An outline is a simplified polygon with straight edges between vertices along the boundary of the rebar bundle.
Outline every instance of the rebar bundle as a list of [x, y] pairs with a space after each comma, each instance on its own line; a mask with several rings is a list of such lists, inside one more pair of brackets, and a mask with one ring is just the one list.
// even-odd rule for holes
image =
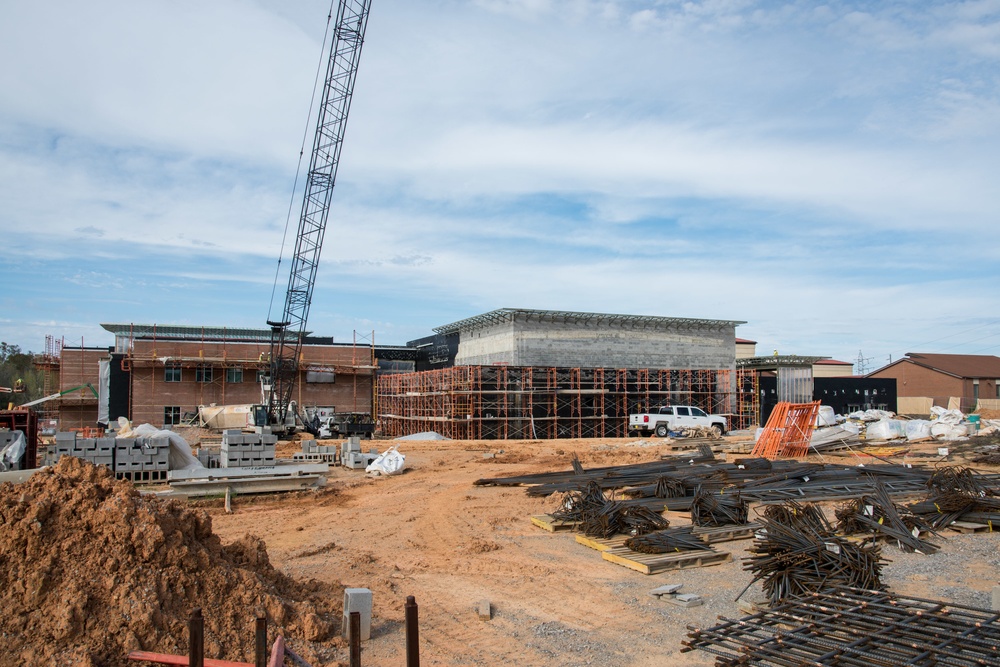
[[959, 466], [943, 467], [935, 470], [927, 482], [928, 488], [940, 491], [957, 491], [970, 496], [977, 496], [998, 495], [996, 484], [971, 468]]
[[833, 534], [834, 530], [820, 508], [813, 504], [801, 504], [794, 501], [788, 501], [779, 505], [767, 505], [763, 511], [763, 517], [770, 522], [778, 523], [803, 532], [810, 532], [823, 535]]
[[932, 526], [908, 509], [894, 504], [882, 484], [876, 484], [875, 493], [844, 503], [835, 511], [838, 521], [837, 525], [839, 532], [848, 535], [866, 532], [883, 535], [896, 540], [902, 550], [927, 554], [936, 552], [940, 547], [919, 537], [920, 532], [933, 532]]
[[[752, 583], [762, 580], [764, 593], [773, 602], [838, 586], [849, 586], [881, 590], [883, 586], [881, 579], [882, 560], [880, 547], [875, 542], [859, 545], [837, 536], [825, 527], [810, 525], [807, 520], [796, 521], [794, 525], [785, 524], [779, 520], [763, 518], [761, 522], [763, 526], [750, 549], [752, 556], [744, 559], [744, 569], [755, 574]], [[802, 518], [806, 514], [792, 514]]]
[[630, 550], [643, 553], [655, 554], [705, 550], [710, 548], [701, 538], [693, 534], [691, 525], [652, 532], [639, 536], [627, 539], [624, 544]]
[[712, 493], [703, 487], [699, 487], [695, 494], [691, 509], [691, 518], [694, 525], [704, 527], [745, 524], [748, 519], [749, 503], [741, 499], [739, 493], [726, 494]]
[[669, 527], [669, 521], [656, 511], [641, 505], [632, 505], [606, 498], [600, 484], [590, 481], [583, 489], [569, 492], [558, 510], [552, 513], [553, 518], [565, 521], [579, 522], [581, 531], [589, 536], [606, 538], [616, 534], [639, 535]]

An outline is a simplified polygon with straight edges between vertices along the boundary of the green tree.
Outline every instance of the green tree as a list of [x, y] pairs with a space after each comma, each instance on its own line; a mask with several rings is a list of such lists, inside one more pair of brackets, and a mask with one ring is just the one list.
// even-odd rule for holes
[[24, 384], [25, 392], [16, 394], [4, 393], [0, 394], [0, 408], [5, 409], [9, 403], [19, 405], [42, 397], [44, 377], [42, 371], [33, 367], [32, 360], [34, 355], [30, 352], [23, 352], [19, 346], [0, 341], [0, 386], [13, 388], [19, 378]]

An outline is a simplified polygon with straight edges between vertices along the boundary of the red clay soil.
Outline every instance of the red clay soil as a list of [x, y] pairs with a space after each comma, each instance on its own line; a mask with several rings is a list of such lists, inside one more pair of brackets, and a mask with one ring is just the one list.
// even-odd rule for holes
[[[258, 610], [268, 613], [271, 640], [277, 633], [334, 646], [341, 641], [328, 639], [339, 627], [341, 591], [317, 582], [298, 582], [273, 569], [262, 539], [247, 535], [225, 546], [212, 530], [212, 520], [204, 511], [176, 502], [141, 496], [129, 482], [117, 481], [107, 469], [64, 456], [57, 466], [40, 471], [22, 485], [0, 485], [0, 664], [110, 666], [127, 665], [127, 652], [137, 650], [183, 654], [187, 652], [187, 620], [192, 609], [200, 606], [204, 613], [206, 657], [253, 661], [253, 620]], [[303, 643], [295, 649], [309, 657], [324, 645]]]

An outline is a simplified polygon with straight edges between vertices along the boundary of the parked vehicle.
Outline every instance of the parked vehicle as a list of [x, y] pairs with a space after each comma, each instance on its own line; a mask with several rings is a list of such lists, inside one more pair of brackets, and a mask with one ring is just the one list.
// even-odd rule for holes
[[686, 428], [697, 427], [713, 429], [718, 437], [723, 435], [728, 431], [726, 418], [720, 415], [708, 414], [701, 409], [693, 406], [661, 406], [650, 412], [629, 415], [629, 433], [644, 434], [654, 434], [659, 437], [665, 437], [672, 431], [677, 432]]

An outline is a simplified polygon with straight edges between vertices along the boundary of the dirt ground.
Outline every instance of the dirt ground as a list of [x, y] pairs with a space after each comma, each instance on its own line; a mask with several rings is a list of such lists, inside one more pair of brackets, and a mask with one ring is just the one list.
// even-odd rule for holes
[[[263, 537], [273, 566], [296, 579], [315, 579], [330, 584], [331, 595], [340, 595], [343, 586], [370, 588], [374, 599], [372, 639], [362, 645], [362, 664], [371, 667], [405, 665], [404, 601], [411, 594], [419, 605], [420, 656], [422, 665], [617, 666], [713, 665], [708, 653], [680, 653], [689, 626], [708, 627], [720, 616], [741, 617], [735, 598], [752, 579], [741, 563], [751, 540], [716, 544], [716, 548], [732, 552], [733, 561], [711, 567], [674, 571], [649, 576], [603, 560], [598, 552], [577, 543], [573, 532], [550, 533], [531, 524], [529, 516], [557, 509], [560, 498], [530, 498], [523, 488], [473, 486], [479, 478], [568, 470], [574, 453], [585, 467], [635, 463], [675, 454], [661, 442], [629, 440], [491, 441], [400, 441], [400, 451], [406, 455], [407, 472], [393, 477], [369, 478], [361, 471], [332, 468], [328, 488], [316, 494], [237, 498], [229, 515], [217, 500], [199, 503], [212, 515], [214, 531], [226, 544], [250, 533]], [[959, 535], [948, 531], [939, 553], [926, 557], [885, 546], [885, 580], [895, 592], [965, 604], [987, 603], [998, 576], [998, 533]], [[682, 593], [700, 594], [705, 605], [684, 609], [649, 595], [650, 590], [667, 583], [683, 584]], [[321, 657], [329, 664], [347, 663], [347, 651], [340, 642]], [[492, 620], [480, 620], [476, 610], [483, 599], [492, 605]], [[686, 513], [666, 513], [673, 526], [689, 523]], [[753, 586], [742, 599], [762, 599], [759, 585]]]

